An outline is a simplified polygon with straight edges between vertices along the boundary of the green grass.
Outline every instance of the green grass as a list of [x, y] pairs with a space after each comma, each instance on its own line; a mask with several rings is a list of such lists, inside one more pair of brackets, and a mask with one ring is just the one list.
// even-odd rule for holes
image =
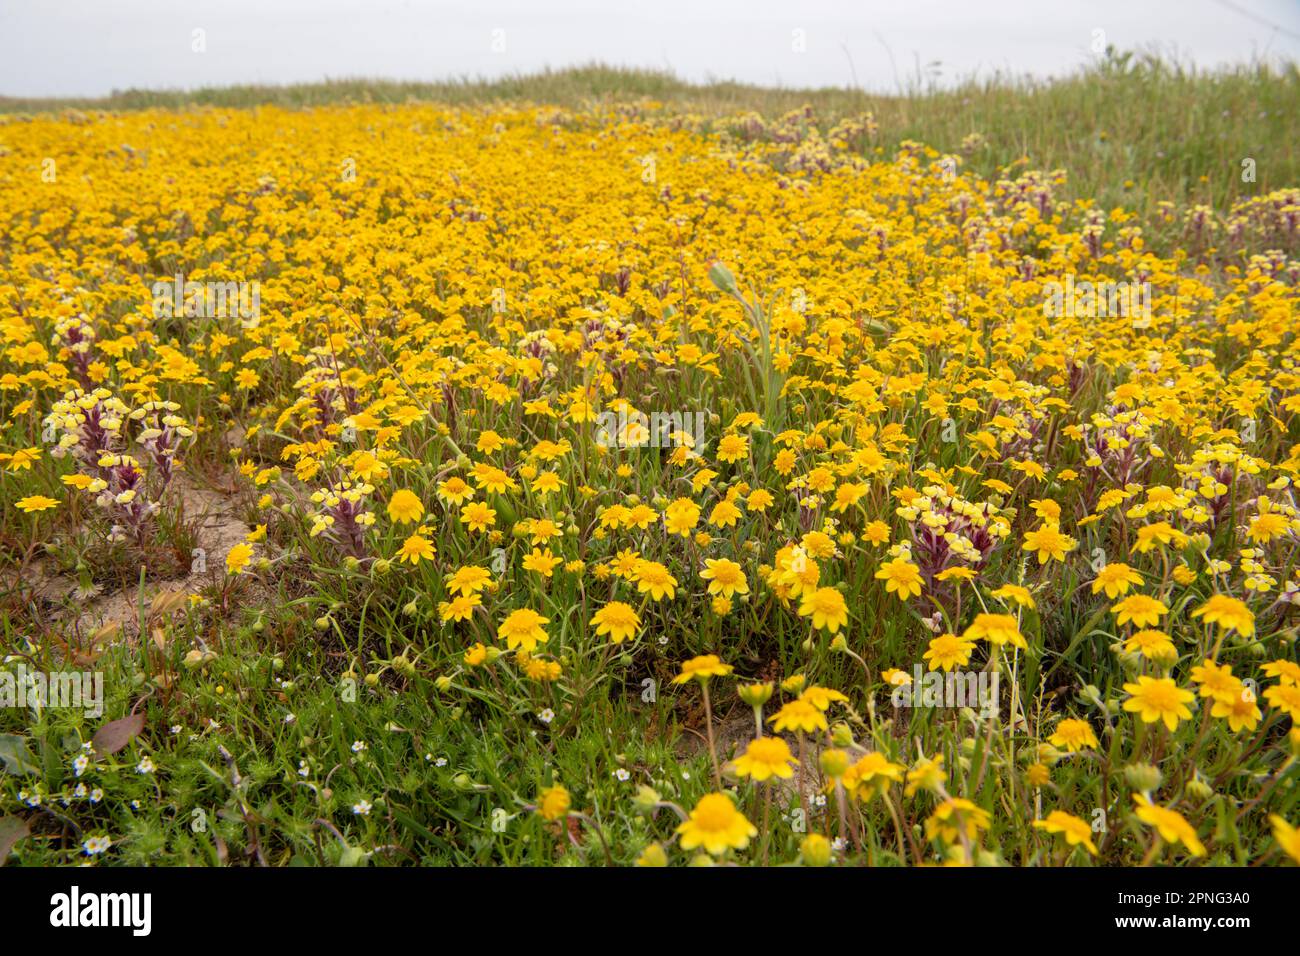
[[[364, 863], [559, 865], [604, 862], [606, 853], [592, 827], [574, 830], [575, 844], [526, 808], [551, 781], [593, 781], [573, 795], [600, 816], [601, 832], [616, 862], [628, 862], [652, 839], [666, 839], [675, 820], [662, 813], [656, 823], [626, 811], [637, 784], [653, 784], [662, 796], [694, 802], [709, 786], [708, 758], [683, 756], [664, 714], [672, 709], [641, 704], [639, 684], [625, 695], [589, 694], [577, 708], [559, 704], [544, 742], [530, 738], [541, 722], [530, 712], [507, 713], [471, 685], [438, 683], [421, 658], [445, 642], [427, 619], [399, 621], [330, 601], [329, 585], [295, 597], [291, 592], [229, 595], [236, 603], [256, 600], [263, 608], [224, 619], [201, 608], [184, 609], [148, 622], [161, 636], [136, 648], [116, 642], [91, 666], [104, 673], [104, 716], [95, 720], [76, 709], [0, 710], [0, 757], [20, 755], [38, 774], [10, 780], [24, 802], [32, 835], [15, 849], [19, 865], [76, 864], [84, 839], [103, 833], [114, 834], [114, 861], [129, 865], [356, 865]], [[142, 707], [168, 714], [169, 726], [152, 726], [115, 755], [92, 761], [79, 777], [74, 760], [104, 721], [123, 716], [146, 688], [151, 688]], [[28, 669], [68, 669], [47, 645], [26, 659]], [[331, 582], [340, 596], [367, 583], [365, 575], [341, 573]], [[183, 660], [196, 638], [202, 638], [213, 655], [201, 664]], [[432, 631], [432, 645], [411, 649], [411, 633]], [[777, 850], [788, 856], [798, 843], [792, 832]], [[626, 767], [632, 776], [626, 783], [612, 776], [609, 767]], [[580, 726], [606, 726], [610, 733], [577, 733]], [[18, 634], [6, 634], [6, 646], [22, 649]], [[367, 816], [352, 810], [364, 800], [372, 806]], [[146, 756], [159, 770], [141, 772]], [[372, 595], [366, 606], [388, 606]]]
[[[1094, 197], [1103, 207], [1122, 206], [1147, 215], [1161, 199], [1179, 204], [1205, 203], [1222, 210], [1241, 194], [1256, 195], [1300, 182], [1300, 74], [1294, 62], [1280, 69], [1254, 64], [1207, 72], [1151, 56], [1114, 53], [1065, 78], [1049, 82], [999, 77], [964, 82], [949, 90], [928, 89], [914, 83], [900, 95], [877, 95], [846, 88], [773, 89], [731, 82], [695, 85], [665, 73], [597, 65], [496, 79], [429, 82], [353, 79], [281, 86], [240, 86], [182, 91], [124, 90], [99, 99], [24, 99], [0, 97], [0, 113], [63, 110], [129, 110], [153, 108], [278, 106], [295, 109], [354, 103], [399, 103], [425, 101], [467, 106], [511, 101], [582, 108], [648, 98], [674, 110], [714, 118], [752, 110], [770, 119], [809, 104], [826, 126], [842, 117], [871, 112], [880, 126], [877, 142], [887, 154], [906, 139], [924, 142], [946, 152], [960, 152], [968, 135], [981, 134], [985, 143], [966, 157], [974, 170], [987, 177], [1025, 157], [1030, 168], [1068, 170], [1067, 198]], [[1254, 158], [1257, 182], [1243, 189], [1241, 163]]]

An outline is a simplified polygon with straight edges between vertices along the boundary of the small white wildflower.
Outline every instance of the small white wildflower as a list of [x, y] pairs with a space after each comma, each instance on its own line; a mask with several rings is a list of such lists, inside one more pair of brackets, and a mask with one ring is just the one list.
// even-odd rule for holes
[[555, 716], [553, 710], [549, 708], [546, 708], [537, 715], [538, 719], [544, 723], [549, 725]]
[[86, 839], [83, 843], [83, 848], [86, 855], [92, 856], [104, 853], [111, 847], [111, 840], [106, 836], [94, 836]]
[[356, 740], [351, 746], [351, 750], [355, 753], [360, 753], [367, 749], [367, 744], [361, 740]]
[[135, 769], [138, 774], [151, 774], [157, 769], [150, 757], [147, 755], [140, 760]]
[[368, 816], [373, 806], [367, 801], [364, 799], [353, 805], [352, 810], [354, 815], [363, 816]]
[[621, 782], [625, 782], [630, 779], [630, 773], [624, 768], [619, 768], [613, 772], [613, 776]]

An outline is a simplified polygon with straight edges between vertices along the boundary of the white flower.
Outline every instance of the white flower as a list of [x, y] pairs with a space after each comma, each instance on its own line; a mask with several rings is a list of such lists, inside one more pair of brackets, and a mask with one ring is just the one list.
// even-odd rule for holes
[[613, 772], [613, 776], [623, 783], [630, 779], [630, 773], [624, 768], [619, 768]]
[[86, 854], [91, 856], [100, 854], [108, 850], [111, 846], [111, 840], [106, 836], [98, 836], [87, 838], [83, 843], [83, 849]]
[[364, 799], [353, 805], [352, 810], [354, 815], [363, 816], [368, 816], [373, 806], [367, 801]]
[[75, 776], [79, 778], [82, 776], [89, 765], [89, 759], [84, 753], [79, 755], [73, 760], [73, 765]]
[[367, 744], [361, 740], [356, 740], [351, 746], [351, 750], [355, 753], [359, 753], [367, 749]]
[[548, 724], [553, 720], [555, 715], [552, 709], [546, 708], [537, 715], [538, 719], [542, 721], [543, 723]]
[[150, 757], [147, 755], [140, 760], [135, 769], [137, 773], [144, 774], [149, 774], [154, 772], [156, 768]]

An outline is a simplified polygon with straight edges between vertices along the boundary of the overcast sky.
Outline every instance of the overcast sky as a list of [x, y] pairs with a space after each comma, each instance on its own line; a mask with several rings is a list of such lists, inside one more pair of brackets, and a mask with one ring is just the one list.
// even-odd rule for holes
[[1300, 0], [810, 0], [308, 0], [0, 0], [0, 96], [99, 95], [125, 88], [182, 88], [239, 83], [279, 83], [362, 76], [407, 79], [484, 77], [592, 62], [670, 69], [686, 79], [732, 78], [753, 83], [790, 86], [854, 85], [886, 93], [937, 64], [939, 82], [997, 71], [1046, 75], [1072, 70], [1091, 56], [1095, 38], [1122, 49], [1157, 49], [1205, 66], [1267, 57], [1300, 60]]

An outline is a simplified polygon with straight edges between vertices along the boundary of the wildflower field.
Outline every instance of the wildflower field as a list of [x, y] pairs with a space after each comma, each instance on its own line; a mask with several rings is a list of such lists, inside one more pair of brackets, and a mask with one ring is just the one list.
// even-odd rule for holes
[[1019, 159], [989, 167], [990, 137], [974, 128], [944, 151], [897, 136], [870, 113], [701, 114], [639, 98], [585, 107], [471, 103], [159, 108], [0, 114], [0, 497], [0, 862], [12, 864], [991, 865], [1278, 865], [1300, 861], [1297, 476], [1300, 471], [1300, 182], [1247, 179], [1236, 161], [1218, 170], [1229, 191], [1109, 204], [1071, 192], [1070, 172]]

